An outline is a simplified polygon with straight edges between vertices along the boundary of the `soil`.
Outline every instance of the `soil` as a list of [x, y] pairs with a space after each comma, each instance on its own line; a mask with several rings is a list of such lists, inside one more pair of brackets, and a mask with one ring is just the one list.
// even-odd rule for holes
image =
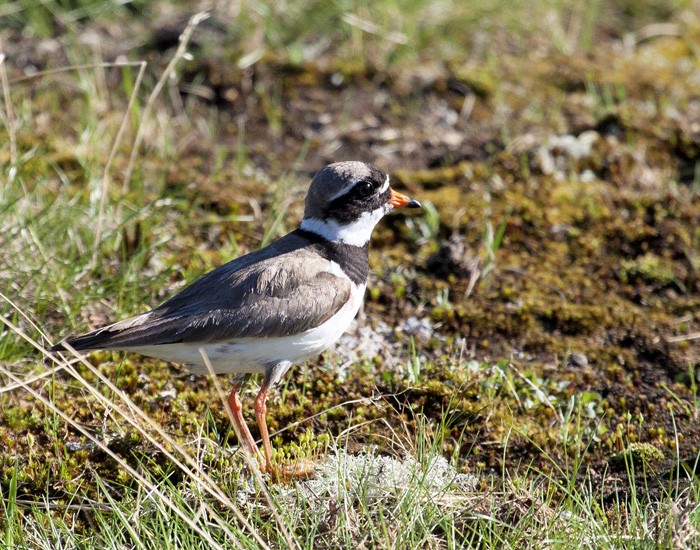
[[[165, 195], [189, 197], [195, 212], [248, 213], [250, 200], [258, 200], [263, 210], [271, 204], [264, 183], [292, 174], [302, 182], [326, 163], [353, 158], [373, 162], [391, 174], [394, 186], [435, 207], [437, 221], [432, 227], [415, 213], [393, 215], [377, 230], [371, 253], [373, 272], [361, 324], [381, 334], [384, 341], [366, 357], [359, 328], [343, 342], [365, 360], [344, 369], [342, 383], [333, 367], [343, 362], [331, 355], [292, 371], [283, 390], [284, 402], [269, 406], [272, 431], [328, 408], [311, 426], [315, 433], [340, 434], [353, 422], [381, 418], [413, 428], [421, 413], [444, 438], [443, 451], [465, 470], [499, 474], [530, 466], [550, 472], [580, 456], [583, 475], [606, 480], [607, 497], [614, 498], [624, 477], [613, 457], [633, 445], [648, 444], [661, 452], [651, 459], [660, 486], [682, 463], [694, 470], [700, 446], [697, 412], [697, 372], [700, 365], [700, 110], [699, 61], [691, 46], [698, 29], [676, 36], [658, 36], [620, 54], [616, 41], [602, 42], [589, 53], [505, 51], [487, 64], [426, 62], [400, 68], [359, 65], [330, 58], [297, 64], [269, 56], [241, 71], [230, 60], [193, 48], [193, 60], [184, 63], [175, 88], [188, 107], [177, 142], [178, 158], [166, 170]], [[134, 398], [186, 438], [191, 418], [203, 414], [203, 402], [214, 402], [209, 385], [179, 370], [131, 357], [121, 367], [120, 382], [129, 387], [130, 373], [145, 372], [153, 384], [132, 384]], [[42, 57], [37, 43], [18, 40], [18, 49], [8, 55], [19, 74], [31, 62], [40, 70], [61, 63], [60, 58]], [[150, 61], [149, 74], [156, 75], [173, 52], [163, 28], [139, 52]], [[375, 422], [353, 432], [351, 445], [385, 444], [389, 430]], [[584, 424], [585, 435], [562, 437], [562, 420], [572, 408]], [[420, 371], [414, 380], [405, 371], [411, 337], [419, 349]], [[178, 397], [154, 400], [151, 392], [168, 378]], [[235, 160], [243, 136], [246, 165], [254, 167], [253, 176], [243, 176]], [[216, 115], [215, 135], [204, 136], [194, 121], [212, 116]], [[85, 458], [106, 474], [109, 462], [79, 445]], [[278, 443], [289, 444], [310, 426], [306, 424], [278, 435]], [[260, 231], [241, 229], [243, 244], [254, 248]], [[228, 420], [216, 402], [210, 406], [222, 431]], [[215, 25], [197, 35], [197, 41], [218, 40]], [[128, 440], [113, 447], [127, 455], [141, 443]], [[93, 409], [75, 412], [75, 417], [94, 424]], [[120, 71], [109, 69], [106, 83], [118, 87]], [[302, 202], [296, 200], [286, 217], [298, 218]], [[79, 182], [79, 167], [67, 164], [64, 169]], [[342, 404], [375, 395], [370, 404]], [[40, 422], [23, 429], [40, 436]], [[94, 364], [113, 356], [96, 353]], [[409, 317], [417, 329], [405, 330]]]

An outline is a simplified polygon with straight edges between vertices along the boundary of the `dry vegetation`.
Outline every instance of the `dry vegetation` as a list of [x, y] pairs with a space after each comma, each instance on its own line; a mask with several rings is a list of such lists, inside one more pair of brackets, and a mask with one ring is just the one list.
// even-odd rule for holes
[[[334, 3], [201, 3], [211, 16], [186, 24], [194, 12], [169, 3], [16, 2], [0, 6], [0, 411], [0, 527], [6, 547], [340, 547], [598, 546], [699, 545], [697, 480], [699, 449], [697, 375], [700, 359], [700, 23], [697, 3], [688, 2], [526, 3], [383, 2], [341, 8]], [[375, 233], [367, 304], [354, 330], [333, 350], [288, 374], [270, 407], [270, 426], [284, 460], [317, 459], [318, 474], [312, 481], [274, 485], [247, 469], [215, 384], [177, 366], [124, 354], [94, 353], [85, 359], [49, 357], [44, 348], [63, 336], [145, 310], [214, 266], [268, 242], [296, 225], [309, 177], [324, 163], [353, 158], [374, 162], [428, 206], [423, 213], [392, 216]]]

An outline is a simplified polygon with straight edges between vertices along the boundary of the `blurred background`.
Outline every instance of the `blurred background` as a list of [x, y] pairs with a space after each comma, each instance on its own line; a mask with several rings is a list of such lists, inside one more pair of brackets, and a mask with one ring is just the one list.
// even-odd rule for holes
[[[424, 211], [392, 215], [377, 228], [371, 251], [372, 272], [364, 311], [352, 332], [324, 356], [290, 373], [269, 411], [278, 446], [292, 455], [322, 433], [350, 454], [371, 448], [392, 457], [423, 456], [423, 443], [462, 474], [476, 476], [475, 499], [435, 510], [450, 517], [462, 538], [435, 534], [446, 546], [497, 540], [517, 544], [546, 525], [563, 538], [590, 528], [615, 540], [674, 542], [683, 522], [687, 540], [697, 537], [698, 369], [700, 362], [700, 6], [697, 0], [399, 1], [165, 2], [86, 0], [7, 0], [0, 4], [0, 243], [0, 409], [0, 488], [27, 506], [39, 497], [64, 505], [80, 493], [101, 502], [131, 494], [127, 475], [54, 411], [64, 411], [128, 462], [135, 461], [160, 481], [168, 477], [142, 457], [169, 464], [140, 431], [129, 428], [89, 388], [108, 393], [87, 370], [88, 387], [77, 385], [69, 370], [52, 373], [41, 347], [65, 336], [149, 309], [202, 273], [296, 228], [310, 177], [326, 163], [354, 159], [372, 162], [391, 174], [393, 185], [424, 203]], [[95, 353], [90, 360], [173, 435], [186, 441], [200, 433], [223, 446], [229, 441], [228, 419], [210, 384], [168, 364], [117, 354]], [[222, 453], [212, 451], [200, 460], [223, 474], [232, 468]], [[585, 522], [556, 526], [563, 501]], [[11, 376], [26, 380], [56, 408], [50, 416], [37, 398]], [[504, 483], [518, 474], [529, 483], [527, 491]], [[533, 491], [543, 478], [552, 490]], [[545, 515], [526, 515], [530, 504]], [[360, 541], [349, 530], [344, 544]], [[119, 496], [102, 486], [119, 484]]]

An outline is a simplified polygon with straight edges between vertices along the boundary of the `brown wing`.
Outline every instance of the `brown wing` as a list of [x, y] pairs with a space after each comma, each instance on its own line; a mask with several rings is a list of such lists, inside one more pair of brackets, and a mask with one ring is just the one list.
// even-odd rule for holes
[[234, 260], [209, 273], [157, 308], [145, 314], [116, 323], [67, 341], [77, 349], [118, 349], [181, 342], [209, 342], [251, 337], [282, 336], [299, 333], [320, 325], [332, 317], [351, 298], [352, 282], [328, 272], [332, 262], [304, 248], [297, 248], [295, 252], [272, 257], [270, 252], [262, 255], [265, 250]]

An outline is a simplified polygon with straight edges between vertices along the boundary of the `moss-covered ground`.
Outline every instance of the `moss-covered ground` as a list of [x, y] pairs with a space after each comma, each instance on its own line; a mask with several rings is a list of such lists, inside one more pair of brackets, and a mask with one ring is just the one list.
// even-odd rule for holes
[[[459, 8], [430, 25], [394, 11], [390, 2], [337, 12], [324, 7], [315, 12], [290, 5], [290, 15], [245, 7], [236, 15], [220, 8], [194, 31], [188, 52], [151, 104], [147, 99], [174, 52], [190, 11], [162, 2], [102, 14], [58, 4], [48, 13], [14, 1], [0, 32], [3, 80], [0, 137], [0, 313], [7, 322], [0, 326], [0, 492], [24, 503], [50, 501], [64, 518], [74, 504], [99, 501], [106, 484], [119, 496], [137, 484], [123, 462], [177, 484], [179, 475], [166, 455], [107, 404], [118, 397], [83, 364], [75, 370], [107, 403], [88, 390], [68, 368], [58, 368], [21, 334], [43, 345], [150, 308], [207, 270], [290, 231], [299, 220], [308, 179], [325, 163], [351, 158], [372, 162], [391, 173], [393, 185], [429, 205], [423, 212], [391, 215], [374, 233], [366, 304], [354, 330], [324, 355], [292, 370], [270, 400], [268, 420], [277, 448], [291, 457], [310, 453], [322, 461], [330, 440], [350, 451], [402, 456], [421, 437], [429, 437], [456, 469], [480, 480], [525, 478], [533, 472], [561, 483], [551, 502], [566, 499], [572, 486], [584, 483], [621, 533], [630, 519], [611, 513], [642, 491], [650, 501], [694, 487], [700, 449], [697, 390], [700, 347], [700, 20], [690, 4], [657, 2], [643, 10], [634, 2], [603, 3], [598, 8], [548, 7], [536, 15], [549, 24], [547, 33], [483, 10], [483, 29]], [[224, 407], [210, 380], [190, 375], [185, 368], [132, 355], [96, 352], [88, 360], [181, 445], [199, 446], [203, 438], [226, 450], [236, 443]], [[120, 463], [9, 377], [35, 380], [28, 385], [115, 452]], [[96, 61], [147, 60], [145, 76], [128, 111], [139, 67], [96, 67]], [[202, 467], [223, 468], [242, 461], [240, 454], [202, 453]], [[525, 513], [516, 498], [498, 520], [515, 526]], [[78, 506], [74, 529], [92, 529], [90, 513]], [[246, 415], [252, 420], [253, 384], [245, 393]], [[51, 69], [85, 64], [86, 68], [51, 73]], [[122, 120], [126, 121], [124, 138], [114, 146]], [[139, 128], [144, 142], [133, 145]]]

